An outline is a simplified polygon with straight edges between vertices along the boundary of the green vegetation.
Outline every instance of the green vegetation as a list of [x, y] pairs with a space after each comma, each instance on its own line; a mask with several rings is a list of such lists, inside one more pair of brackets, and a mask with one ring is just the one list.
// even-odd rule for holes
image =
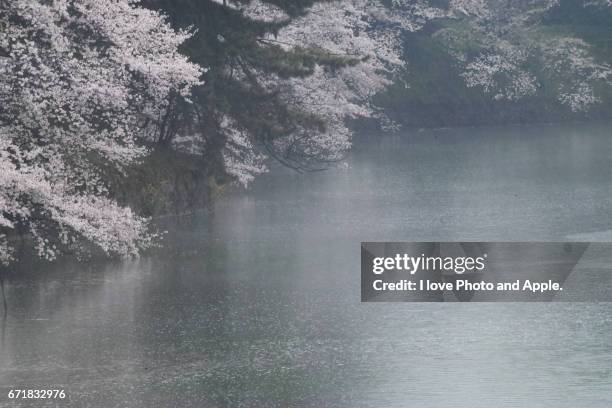
[[[404, 34], [404, 58], [409, 61], [407, 69], [398, 81], [385, 92], [378, 96], [377, 101], [392, 119], [408, 127], [437, 127], [570, 121], [608, 118], [612, 116], [612, 89], [608, 84], [595, 84], [594, 93], [603, 102], [594, 105], [586, 111], [574, 112], [558, 100], [558, 89], [561, 78], [551, 79], [542, 73], [542, 68], [532, 61], [527, 61], [527, 70], [536, 74], [540, 86], [535, 94], [514, 101], [503, 99], [497, 101], [477, 87], [469, 88], [461, 76], [462, 69], [455, 56], [459, 54], [473, 56], [488, 46], [473, 30], [474, 26], [463, 20], [448, 20], [430, 24], [426, 30]], [[590, 53], [598, 63], [612, 64], [612, 13], [610, 9], [584, 7], [581, 2], [561, 1], [559, 6], [550, 10], [540, 24], [531, 28], [529, 34], [532, 41], [544, 42], [548, 39], [563, 37], [575, 37], [584, 40], [589, 46]], [[448, 32], [452, 32], [452, 41], [448, 41]]]

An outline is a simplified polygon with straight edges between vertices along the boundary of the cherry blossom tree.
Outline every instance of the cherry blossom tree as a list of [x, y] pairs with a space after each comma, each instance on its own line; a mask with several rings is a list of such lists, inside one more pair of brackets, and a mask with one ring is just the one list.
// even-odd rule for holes
[[[244, 185], [266, 169], [266, 161], [271, 158], [299, 171], [318, 170], [339, 162], [351, 144], [351, 131], [346, 121], [358, 117], [375, 117], [390, 125], [383, 114], [372, 102], [372, 97], [387, 87], [405, 66], [402, 56], [401, 34], [405, 31], [419, 30], [429, 20], [442, 16], [446, 11], [430, 6], [426, 0], [385, 2], [376, 0], [292, 1], [245, 0], [233, 1], [210, 0], [200, 2], [195, 6], [186, 0], [175, 3], [160, 0], [151, 2], [163, 10], [178, 9], [172, 14], [178, 22], [199, 24], [201, 18], [209, 28], [194, 41], [194, 55], [202, 54], [202, 47], [213, 50], [219, 64], [211, 67], [196, 103], [196, 121], [203, 121], [205, 125], [188, 127], [173, 139], [174, 147], [188, 151], [202, 154], [215, 177], [228, 178]], [[188, 3], [188, 14], [183, 8]]]
[[148, 229], [147, 220], [139, 217], [130, 209], [115, 202], [109, 193], [107, 180], [110, 174], [120, 174], [147, 153], [138, 140], [156, 131], [172, 95], [186, 95], [192, 86], [198, 84], [201, 70], [178, 52], [178, 47], [191, 36], [191, 31], [174, 31], [160, 13], [142, 8], [131, 0], [0, 0], [0, 262], [7, 264], [13, 257], [13, 250], [7, 236], [11, 231], [30, 234], [40, 257], [53, 260], [64, 248], [83, 249], [83, 242], [89, 242], [109, 254], [131, 256], [151, 244], [153, 236]]
[[[400, 57], [400, 39], [401, 29], [410, 19], [402, 19], [377, 2], [365, 0], [314, 3], [305, 15], [292, 19], [280, 10], [260, 2], [251, 2], [244, 12], [249, 18], [288, 23], [277, 32], [267, 34], [259, 39], [264, 46], [277, 46], [289, 53], [299, 50], [307, 50], [320, 58], [306, 74], [286, 77], [276, 72], [255, 71], [258, 84], [270, 94], [275, 93], [283, 103], [309, 117], [318, 119], [317, 126], [311, 126], [311, 122], [296, 122], [291, 130], [271, 140], [254, 140], [248, 145], [242, 144], [241, 152], [245, 155], [245, 150], [263, 147], [263, 151], [246, 154], [250, 157], [258, 156], [261, 161], [268, 155], [295, 169], [308, 170], [323, 168], [342, 159], [343, 155], [350, 146], [351, 132], [345, 123], [349, 118], [380, 116], [376, 109], [371, 103], [371, 97], [391, 83], [394, 72], [402, 68], [404, 64]], [[225, 157], [227, 169], [235, 169], [236, 156], [230, 149], [236, 145], [233, 137], [228, 137]], [[232, 171], [232, 175], [243, 184], [255, 175]], [[374, 29], [372, 25], [384, 22], [388, 25], [384, 28]], [[265, 169], [263, 165], [252, 168], [258, 171]]]
[[[438, 38], [442, 39], [463, 70], [463, 77], [468, 87], [479, 87], [496, 99], [517, 100], [527, 96], [535, 95], [542, 86], [542, 80], [552, 84], [558, 101], [574, 111], [585, 111], [601, 100], [594, 94], [597, 84], [609, 84], [612, 77], [612, 68], [609, 64], [595, 60], [590, 51], [590, 45], [583, 40], [568, 34], [547, 31], [543, 20], [550, 11], [559, 6], [559, 0], [532, 0], [527, 2], [480, 0], [452, 0], [450, 4], [448, 17], [459, 21], [463, 24], [451, 24], [435, 34]], [[609, 7], [609, 1], [584, 2], [583, 7]], [[468, 41], [473, 49], [466, 50], [464, 45]]]

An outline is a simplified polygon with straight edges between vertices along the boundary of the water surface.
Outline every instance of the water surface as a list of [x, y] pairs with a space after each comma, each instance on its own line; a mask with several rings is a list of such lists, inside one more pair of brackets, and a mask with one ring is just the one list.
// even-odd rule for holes
[[[0, 406], [12, 406], [5, 397], [9, 388], [65, 388], [70, 400], [56, 406], [129, 407], [177, 406], [184, 407], [324, 407], [609, 408], [612, 404], [612, 307], [609, 303], [399, 304], [360, 304], [359, 242], [364, 241], [536, 240], [555, 241], [574, 236], [600, 236], [612, 228], [612, 124], [583, 124], [577, 125], [466, 129], [408, 132], [393, 136], [361, 135], [345, 167], [313, 174], [298, 174], [278, 167], [256, 181], [248, 191], [230, 191], [217, 203], [213, 212], [162, 221], [168, 232], [165, 249], [137, 261], [79, 264], [67, 261], [12, 277], [7, 288], [11, 311], [2, 326], [0, 349]], [[44, 402], [24, 402], [22, 406], [44, 406]]]

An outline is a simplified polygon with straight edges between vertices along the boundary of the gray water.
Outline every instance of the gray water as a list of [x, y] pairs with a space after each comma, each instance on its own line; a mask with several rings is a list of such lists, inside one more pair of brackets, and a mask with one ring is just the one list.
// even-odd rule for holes
[[[443, 130], [407, 133], [395, 136], [361, 135], [345, 167], [312, 174], [298, 174], [278, 167], [256, 181], [248, 191], [230, 191], [217, 203], [213, 212], [163, 220], [168, 232], [164, 249], [137, 261], [79, 264], [66, 261], [11, 277], [7, 290], [10, 312], [2, 327], [0, 355], [0, 406], [15, 406], [6, 399], [9, 388], [64, 388], [69, 400], [46, 403], [52, 406], [133, 407], [325, 407], [608, 408], [612, 406], [612, 303], [360, 304], [359, 241], [468, 240], [564, 240], [574, 236], [611, 237], [612, 221], [612, 124]], [[44, 401], [21, 401], [23, 406], [46, 406]]]

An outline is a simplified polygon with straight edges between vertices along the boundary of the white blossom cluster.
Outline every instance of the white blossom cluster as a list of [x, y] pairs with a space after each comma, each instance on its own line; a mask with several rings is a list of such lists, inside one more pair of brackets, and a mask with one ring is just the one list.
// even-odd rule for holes
[[[597, 62], [590, 54], [588, 44], [581, 40], [567, 35], [555, 35], [541, 30], [542, 16], [558, 4], [558, 0], [533, 0], [522, 2], [507, 0], [454, 0], [450, 2], [449, 17], [465, 21], [470, 32], [466, 34], [451, 27], [436, 34], [449, 45], [449, 51], [454, 55], [464, 71], [462, 75], [468, 87], [480, 87], [496, 99], [516, 100], [534, 94], [540, 86], [535, 70], [547, 80], [555, 84], [558, 100], [574, 111], [584, 111], [599, 101], [594, 92], [595, 85], [599, 82], [610, 83], [611, 66]], [[481, 50], [478, 55], [470, 55], [454, 46], [453, 42], [459, 43], [467, 38], [478, 44]], [[600, 6], [610, 6], [608, 1], [584, 2], [585, 6], [595, 3]]]
[[612, 7], [612, 0], [593, 0], [589, 1], [586, 1], [584, 4], [585, 7]]
[[550, 76], [557, 78], [559, 99], [574, 111], [579, 111], [587, 109], [594, 104], [600, 102], [594, 91], [594, 84], [600, 81], [609, 82], [612, 77], [612, 67], [607, 64], [598, 63], [589, 53], [589, 45], [580, 39], [568, 37], [561, 37], [545, 42], [542, 51], [545, 68]]
[[241, 10], [244, 15], [254, 20], [268, 22], [277, 22], [288, 21], [290, 18], [282, 9], [272, 4], [258, 0], [254, 0], [236, 9]]
[[108, 198], [107, 185], [102, 181], [114, 172], [119, 174], [147, 152], [137, 142], [162, 112], [169, 94], [173, 92], [186, 94], [191, 86], [198, 83], [201, 70], [178, 53], [178, 46], [191, 35], [187, 32], [175, 32], [159, 13], [137, 7], [132, 0], [0, 0], [0, 33], [0, 262], [9, 262], [12, 250], [6, 238], [6, 232], [16, 229], [31, 234], [40, 257], [53, 260], [64, 246], [76, 245], [82, 237], [109, 253], [124, 256], [136, 255], [140, 249], [150, 244], [152, 235], [147, 232], [147, 221]]
[[246, 131], [240, 129], [238, 125], [234, 122], [228, 116], [224, 116], [220, 126], [226, 130], [227, 139], [225, 148], [223, 151], [223, 156], [226, 172], [231, 176], [241, 185], [246, 186], [258, 175], [264, 173], [267, 169], [264, 164], [265, 156], [257, 151], [254, 147]]
[[497, 45], [495, 53], [481, 55], [465, 65], [465, 70], [462, 75], [468, 87], [481, 86], [486, 93], [492, 93], [495, 99], [517, 100], [525, 96], [532, 95], [537, 91], [537, 78], [524, 68], [528, 55], [524, 50], [505, 41], [500, 41]]
[[298, 144], [306, 154], [336, 162], [350, 146], [351, 132], [344, 123], [347, 118], [372, 116], [374, 110], [370, 103], [370, 98], [391, 83], [390, 78], [393, 71], [403, 66], [400, 54], [399, 30], [394, 27], [388, 30], [373, 30], [372, 25], [382, 17], [387, 17], [388, 12], [376, 2], [365, 0], [317, 3], [307, 15], [294, 21], [279, 33], [278, 39], [290, 45], [311, 48], [320, 48], [323, 52], [335, 56], [354, 58], [360, 62], [335, 71], [318, 66], [312, 75], [305, 78], [292, 78], [284, 81], [277, 78], [271, 78], [276, 83], [283, 82], [284, 98], [307, 112], [325, 119], [326, 128], [317, 134], [306, 137], [307, 130], [298, 131], [277, 143], [282, 144], [281, 150], [285, 151]]
[[490, 10], [488, 6], [488, 0], [451, 0], [449, 3], [449, 10], [451, 14], [458, 15], [462, 15], [475, 17], [480, 18], [486, 18], [490, 17]]

